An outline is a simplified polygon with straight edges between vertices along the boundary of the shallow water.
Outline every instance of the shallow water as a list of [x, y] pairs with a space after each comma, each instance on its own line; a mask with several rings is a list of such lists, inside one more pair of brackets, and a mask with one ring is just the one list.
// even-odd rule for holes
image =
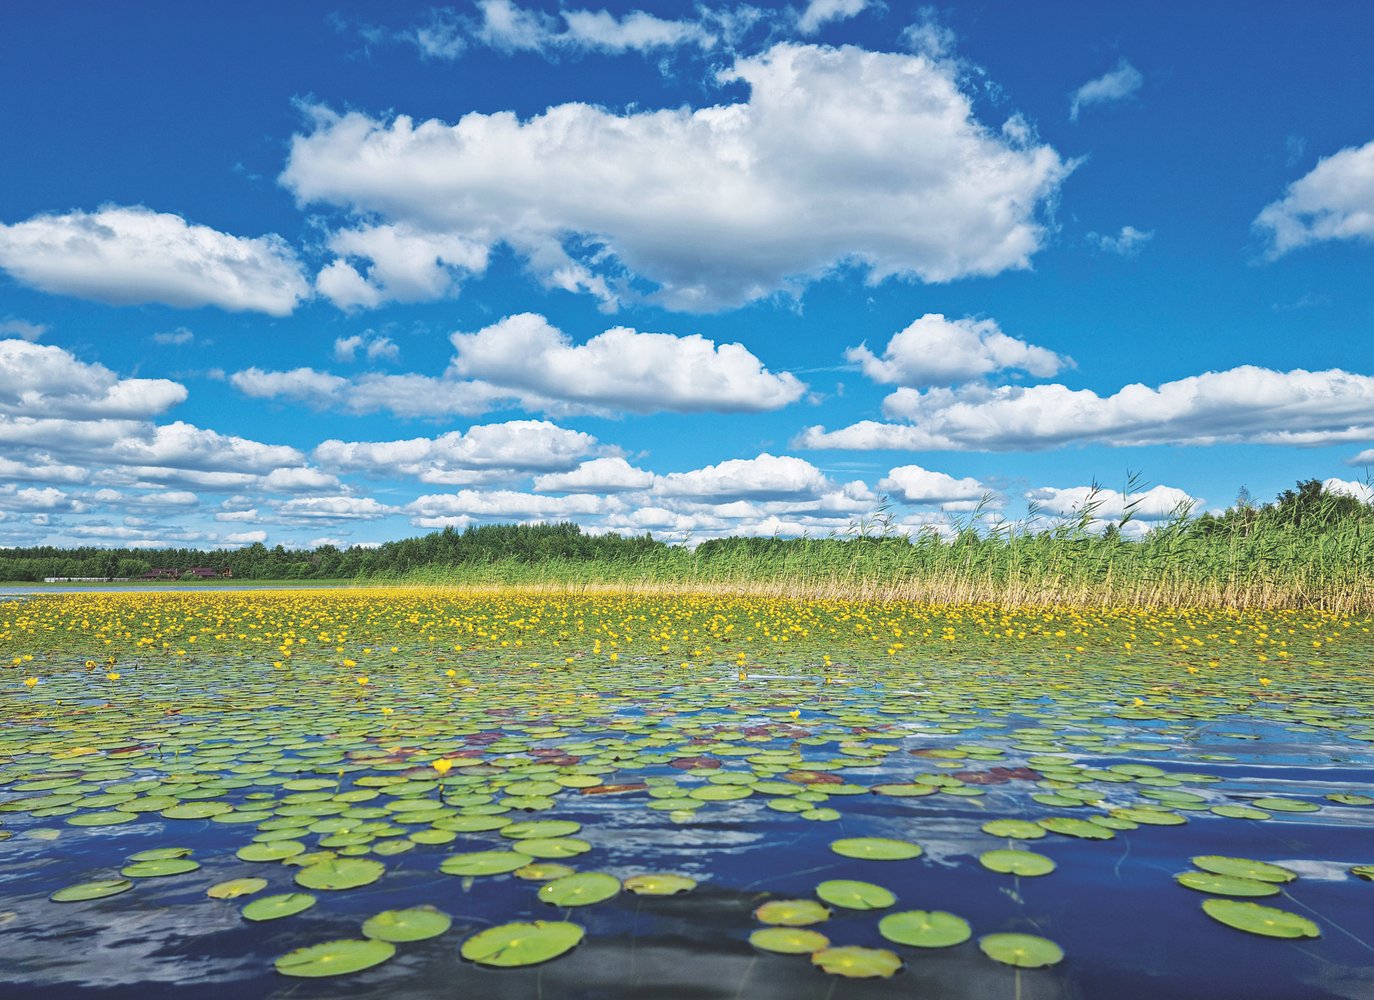
[[[1091, 645], [1072, 664], [987, 646], [980, 658], [832, 646], [833, 667], [805, 648], [772, 657], [771, 667], [744, 668], [720, 657], [683, 667], [671, 656], [533, 665], [529, 654], [375, 633], [365, 668], [320, 651], [274, 670], [270, 651], [124, 653], [117, 678], [102, 685], [80, 641], [21, 666], [44, 676], [32, 691], [7, 670], [0, 705], [0, 997], [1003, 998], [1247, 1000], [1374, 997], [1374, 887], [1350, 868], [1374, 863], [1374, 805], [1344, 805], [1326, 795], [1374, 796], [1374, 715], [1369, 702], [1367, 638], [1282, 679], [1281, 690], [1257, 688], [1249, 665], [1224, 659], [1205, 679], [1173, 679], [1183, 661], [1159, 652], [1126, 662]], [[667, 871], [699, 880], [693, 891], [672, 898], [627, 892], [592, 906], [561, 909], [539, 902], [538, 883], [509, 875], [464, 878], [439, 872], [453, 853], [518, 846], [497, 831], [462, 834], [377, 858], [387, 866], [379, 882], [346, 891], [321, 891], [305, 913], [260, 924], [239, 915], [253, 898], [207, 899], [206, 888], [225, 879], [259, 875], [269, 881], [260, 895], [295, 891], [299, 865], [242, 861], [234, 853], [264, 832], [257, 822], [167, 818], [140, 810], [132, 821], [88, 828], [71, 819], [163, 795], [275, 815], [306, 804], [319, 813], [290, 828], [310, 853], [334, 826], [382, 823], [357, 847], [359, 857], [458, 815], [575, 821], [588, 852], [559, 860], [578, 869], [624, 876]], [[836, 944], [892, 949], [905, 966], [889, 980], [845, 980], [820, 972], [804, 956], [775, 955], [751, 947], [755, 908], [771, 899], [813, 898], [818, 883], [843, 878], [879, 884], [898, 896], [888, 911], [834, 910], [814, 927]], [[1205, 895], [1174, 883], [1194, 856], [1214, 854], [1272, 861], [1299, 877], [1258, 902], [1313, 919], [1320, 938], [1279, 940], [1242, 933], [1209, 918], [1200, 907]], [[449, 931], [429, 941], [401, 944], [394, 958], [370, 970], [337, 979], [299, 980], [277, 974], [272, 960], [299, 947], [358, 935], [365, 918], [384, 910], [431, 904], [454, 917]], [[489, 969], [461, 959], [458, 946], [473, 933], [508, 921], [570, 919], [587, 930], [573, 952], [529, 969]], [[989, 819], [1110, 818], [1114, 809], [1148, 807], [1187, 822], [1139, 825], [1098, 841], [1052, 833], [1014, 844], [980, 829]], [[47, 898], [63, 886], [116, 875], [129, 856], [147, 848], [189, 847], [201, 869], [176, 876], [134, 879], [133, 889], [108, 898], [61, 904]], [[973, 940], [938, 950], [893, 944], [877, 933], [884, 912], [910, 909], [949, 911], [969, 921]], [[1052, 968], [1016, 970], [985, 957], [976, 942], [990, 932], [1025, 932], [1054, 940], [1067, 957]], [[921, 857], [904, 861], [853, 860], [829, 848], [837, 838], [888, 837], [920, 844]], [[1010, 845], [1049, 856], [1057, 870], [1040, 878], [1010, 876], [984, 869], [977, 855]], [[726, 780], [784, 783], [736, 800], [663, 811], [649, 806]], [[1269, 811], [1265, 820], [1226, 818], [1210, 810], [1275, 797], [1316, 806], [1315, 812]], [[600, 780], [541, 797], [513, 784], [559, 777]], [[403, 800], [432, 800], [443, 811], [415, 823], [404, 811], [374, 812]], [[935, 790], [910, 798], [873, 787], [916, 782]], [[1069, 791], [1091, 801], [1048, 805], [1031, 797]], [[377, 791], [369, 801], [336, 802], [336, 793]], [[795, 798], [814, 818], [768, 805]], [[440, 789], [432, 761], [454, 761]], [[90, 608], [52, 609], [65, 622]]]

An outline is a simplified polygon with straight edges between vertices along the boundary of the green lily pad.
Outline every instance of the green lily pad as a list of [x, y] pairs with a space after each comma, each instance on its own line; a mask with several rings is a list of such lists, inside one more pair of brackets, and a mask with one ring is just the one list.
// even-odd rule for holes
[[1024, 820], [1012, 819], [1000, 819], [988, 821], [981, 826], [983, 832], [993, 836], [1017, 839], [1040, 839], [1046, 835], [1046, 828], [1037, 823]]
[[814, 953], [828, 947], [830, 942], [826, 936], [815, 931], [802, 928], [778, 927], [766, 927], [754, 931], [749, 938], [751, 944], [762, 950], [776, 953], [793, 955]]
[[1038, 821], [1038, 825], [1051, 832], [1083, 839], [1104, 840], [1114, 838], [1114, 831], [1085, 819], [1079, 819], [1071, 817], [1048, 817]]
[[1271, 883], [1286, 883], [1297, 879], [1297, 873], [1275, 864], [1243, 858], [1210, 855], [1191, 857], [1191, 862], [1199, 869], [1216, 874], [1233, 876]]
[[1278, 885], [1271, 882], [1236, 876], [1193, 871], [1181, 873], [1175, 876], [1176, 882], [1188, 888], [1216, 895], [1251, 897], [1263, 897], [1277, 894], [1281, 891]]
[[153, 861], [188, 857], [193, 853], [191, 848], [173, 847], [175, 848], [158, 848], [141, 851], [129, 856], [128, 860], [132, 862]]
[[500, 828], [501, 836], [516, 839], [540, 839], [568, 837], [580, 831], [582, 827], [581, 823], [565, 820], [534, 820], [506, 823]]
[[844, 838], [833, 842], [830, 846], [832, 851], [843, 856], [857, 859], [890, 861], [914, 859], [922, 854], [922, 849], [919, 845], [906, 841], [884, 838]]
[[204, 801], [202, 802], [184, 802], [162, 810], [160, 814], [163, 818], [184, 820], [205, 819], [232, 811], [232, 807], [226, 803], [220, 802]]
[[601, 902], [618, 895], [621, 889], [620, 880], [608, 874], [596, 872], [584, 872], [561, 877], [545, 884], [538, 891], [538, 896], [543, 902], [559, 906], [584, 906]]
[[407, 909], [383, 911], [368, 919], [362, 926], [362, 933], [368, 938], [396, 943], [419, 941], [439, 936], [448, 930], [452, 922], [448, 915], [431, 907], [419, 907]]
[[134, 883], [126, 878], [96, 880], [77, 884], [57, 890], [48, 897], [55, 902], [75, 902], [102, 898], [122, 893], [133, 888]]
[[1349, 869], [1350, 873], [1361, 879], [1368, 881], [1374, 881], [1374, 864], [1369, 865], [1359, 865], [1353, 866]]
[[486, 929], [465, 940], [459, 951], [463, 958], [478, 964], [499, 967], [520, 967], [538, 964], [560, 956], [575, 947], [584, 938], [585, 930], [576, 924], [558, 921], [535, 921], [510, 923]]
[[340, 858], [318, 862], [301, 868], [295, 875], [295, 882], [304, 888], [320, 890], [344, 890], [374, 883], [384, 875], [385, 865], [374, 860], [359, 858]]
[[1319, 927], [1308, 918], [1279, 909], [1249, 902], [1215, 898], [1205, 900], [1202, 905], [1206, 914], [1221, 923], [1239, 930], [1258, 935], [1281, 938], [1318, 938], [1321, 933]]
[[624, 879], [623, 888], [638, 895], [659, 896], [676, 895], [688, 892], [697, 886], [697, 881], [689, 877], [672, 874], [640, 874]]
[[1307, 801], [1282, 797], [1264, 797], [1252, 800], [1251, 805], [1256, 808], [1273, 812], [1301, 813], [1318, 811], [1321, 807], [1315, 803]]
[[902, 969], [902, 959], [894, 953], [886, 949], [877, 949], [854, 946], [824, 948], [812, 954], [812, 963], [827, 973], [847, 978], [889, 978]]
[[318, 978], [355, 973], [378, 965], [392, 957], [396, 951], [395, 945], [385, 941], [364, 939], [345, 939], [299, 948], [276, 959], [275, 968], [281, 974], [294, 977]]
[[1211, 807], [1210, 812], [1216, 815], [1228, 818], [1259, 820], [1265, 820], [1273, 818], [1270, 813], [1249, 806], [1232, 804], [1225, 804]]
[[136, 814], [125, 811], [110, 810], [85, 813], [71, 816], [65, 821], [68, 825], [80, 827], [96, 827], [118, 825], [134, 821], [139, 818]]
[[557, 838], [525, 838], [518, 841], [518, 847], [520, 852], [538, 859], [557, 859], [573, 857], [591, 851], [591, 844], [579, 838], [559, 837]]
[[207, 889], [207, 896], [218, 899], [231, 899], [259, 892], [268, 885], [267, 879], [248, 877], [228, 880], [216, 884]]
[[948, 912], [912, 910], [890, 914], [879, 920], [878, 931], [886, 939], [895, 943], [916, 947], [931, 948], [947, 947], [960, 944], [968, 940], [972, 934], [970, 926], [964, 919]]
[[1362, 794], [1348, 793], [1333, 793], [1325, 796], [1327, 800], [1340, 804], [1354, 806], [1367, 806], [1374, 805], [1374, 797]]
[[282, 840], [262, 843], [250, 843], [241, 848], [236, 852], [236, 856], [241, 860], [252, 862], [263, 862], [280, 861], [304, 853], [307, 845], [298, 841], [290, 840]]
[[885, 888], [868, 882], [849, 880], [829, 880], [821, 883], [816, 887], [816, 894], [822, 900], [833, 905], [856, 910], [869, 910], [886, 908], [894, 904], [897, 896]]
[[246, 904], [240, 912], [244, 919], [255, 922], [267, 921], [295, 915], [315, 905], [317, 897], [304, 893], [289, 893], [263, 897]]
[[121, 869], [120, 874], [128, 878], [145, 878], [175, 876], [198, 870], [202, 866], [197, 862], [188, 858], [170, 858], [161, 860], [134, 862]]
[[984, 954], [996, 961], [1021, 968], [1040, 968], [1054, 965], [1063, 960], [1063, 950], [1052, 941], [1042, 937], [1019, 933], [994, 933], [979, 939], [978, 944]]
[[1041, 876], [1054, 871], [1056, 866], [1054, 860], [1035, 852], [1010, 849], [985, 851], [979, 858], [981, 864], [991, 871], [1019, 876]]
[[576, 870], [569, 866], [554, 862], [538, 861], [523, 866], [514, 870], [513, 874], [518, 878], [533, 881], [547, 881], [573, 874]]
[[451, 855], [445, 858], [440, 865], [440, 871], [446, 874], [464, 876], [485, 876], [510, 873], [530, 863], [534, 859], [529, 855], [514, 851], [498, 850], [489, 850]]
[[767, 902], [755, 909], [753, 916], [764, 924], [787, 926], [806, 926], [828, 920], [831, 914], [830, 909], [813, 900], [805, 899], [775, 900]]

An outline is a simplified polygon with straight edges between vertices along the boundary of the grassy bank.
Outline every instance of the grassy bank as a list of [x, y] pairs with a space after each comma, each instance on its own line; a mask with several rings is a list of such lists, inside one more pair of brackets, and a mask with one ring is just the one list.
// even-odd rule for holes
[[506, 560], [456, 566], [424, 566], [397, 577], [404, 582], [458, 585], [494, 584], [566, 589], [611, 587], [643, 591], [719, 590], [759, 595], [964, 602], [985, 601], [1016, 605], [1213, 606], [1263, 608], [1314, 607], [1337, 611], [1374, 611], [1374, 536], [1366, 525], [1351, 521], [1320, 532], [1297, 532], [1262, 526], [1248, 532], [1201, 533], [1181, 527], [1160, 529], [1135, 542], [1115, 536], [965, 533], [951, 542], [936, 537], [832, 539], [736, 539], [733, 544], [689, 551], [678, 547], [649, 553], [634, 561], [590, 561], [553, 558], [534, 563]]

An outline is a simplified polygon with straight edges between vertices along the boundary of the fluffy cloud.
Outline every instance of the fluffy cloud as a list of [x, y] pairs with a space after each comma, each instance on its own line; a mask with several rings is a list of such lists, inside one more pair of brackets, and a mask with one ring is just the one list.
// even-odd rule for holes
[[919, 504], [957, 504], [978, 503], [986, 496], [995, 492], [974, 478], [957, 479], [946, 474], [925, 469], [917, 465], [906, 465], [891, 469], [887, 476], [877, 484], [880, 490], [893, 494], [905, 502]]
[[333, 347], [333, 355], [336, 360], [343, 362], [354, 362], [359, 350], [363, 351], [369, 361], [381, 359], [394, 360], [399, 356], [399, 348], [390, 338], [370, 333], [336, 338]]
[[503, 387], [590, 406], [644, 413], [665, 410], [680, 412], [745, 412], [774, 410], [797, 400], [807, 387], [790, 373], [772, 374], [742, 344], [717, 344], [698, 335], [682, 337], [637, 331], [622, 327], [609, 329], [579, 347], [540, 315], [527, 313], [508, 317], [475, 333], [454, 333], [451, 338], [456, 353], [451, 367], [458, 375], [471, 376]]
[[106, 206], [92, 213], [74, 211], [65, 215], [47, 214], [9, 225], [0, 224], [0, 267], [22, 283], [49, 292], [121, 305], [154, 302], [181, 307], [217, 306], [230, 311], [257, 311], [279, 316], [289, 314], [310, 291], [294, 252], [276, 235], [253, 238], [238, 237], [143, 207]]
[[821, 29], [825, 24], [854, 17], [869, 6], [869, 0], [809, 0], [805, 8], [797, 17], [797, 30], [804, 35], [812, 35]]
[[396, 512], [397, 508], [382, 504], [372, 498], [344, 496], [297, 497], [281, 504], [275, 510], [283, 519], [322, 521], [375, 520]]
[[1090, 513], [1095, 520], [1118, 521], [1131, 509], [1134, 518], [1145, 520], [1159, 520], [1169, 518], [1184, 510], [1191, 510], [1201, 501], [1183, 490], [1160, 485], [1145, 491], [1127, 494], [1115, 490], [1086, 486], [1067, 488], [1043, 487], [1025, 492], [1026, 499], [1035, 503], [1044, 512], [1055, 515], [1073, 517], [1083, 512]]
[[1167, 382], [1155, 388], [1134, 383], [1107, 397], [1057, 384], [1019, 387], [932, 389], [924, 392], [903, 388], [886, 398], [885, 414], [908, 422], [899, 424], [865, 421], [834, 431], [812, 426], [799, 436], [796, 447], [813, 448], [992, 451], [1051, 448], [1075, 442], [1094, 442], [1117, 446], [1172, 443], [1202, 445], [1231, 442], [1311, 446], [1374, 439], [1374, 378], [1338, 370], [1279, 372], [1250, 365]]
[[502, 242], [515, 250], [548, 285], [613, 297], [626, 292], [629, 275], [657, 284], [653, 300], [676, 309], [714, 311], [796, 288], [844, 264], [863, 268], [873, 284], [894, 276], [936, 282], [1027, 267], [1044, 234], [1036, 214], [1070, 170], [1053, 148], [1028, 141], [1024, 127], [1012, 122], [1000, 132], [977, 122], [952, 65], [916, 55], [779, 44], [759, 56], [739, 59], [720, 75], [722, 82], [743, 81], [752, 92], [745, 103], [617, 114], [584, 104], [562, 104], [523, 122], [511, 113], [469, 113], [455, 125], [400, 116], [389, 122], [317, 109], [309, 133], [295, 135], [282, 181], [302, 204], [329, 203], [386, 224], [457, 237], [488, 248]]
[[1315, 242], [1331, 240], [1374, 240], [1374, 140], [1360, 147], [1349, 147], [1319, 161], [1310, 173], [1289, 185], [1283, 197], [1265, 207], [1255, 220], [1254, 227], [1266, 233], [1270, 241], [1268, 257], [1275, 259], [1292, 250]]
[[19, 461], [0, 456], [0, 480], [19, 480], [45, 482], [84, 483], [90, 478], [90, 470], [85, 466], [55, 462], [49, 454], [34, 453], [29, 460]]
[[0, 336], [7, 337], [15, 337], [32, 342], [42, 337], [49, 330], [46, 325], [32, 322], [17, 318], [11, 317], [0, 322]]
[[268, 536], [265, 530], [258, 529], [249, 531], [228, 534], [220, 540], [224, 543], [231, 546], [246, 545], [256, 543], [264, 543]]
[[1143, 75], [1123, 58], [1119, 62], [1115, 69], [1082, 85], [1070, 95], [1070, 119], [1076, 122], [1081, 108], [1093, 105], [1123, 100], [1139, 90], [1144, 80]]
[[926, 314], [892, 337], [879, 358], [864, 345], [847, 350], [846, 359], [859, 363], [865, 375], [878, 382], [920, 387], [951, 384], [1010, 369], [1022, 370], [1039, 377], [1048, 377], [1073, 364], [1071, 360], [1003, 333], [994, 321], [968, 318], [949, 320], [941, 314]]
[[185, 400], [187, 392], [183, 385], [164, 379], [122, 379], [102, 365], [82, 362], [63, 349], [16, 339], [0, 340], [0, 413], [39, 414], [51, 418], [139, 418], [159, 413]]
[[658, 496], [711, 499], [798, 500], [817, 497], [829, 489], [829, 482], [819, 469], [803, 459], [764, 453], [753, 459], [736, 459], [684, 473], [672, 473], [658, 478], [653, 489]]
[[440, 299], [453, 292], [464, 277], [485, 272], [490, 248], [460, 235], [422, 232], [407, 224], [366, 226], [335, 233], [329, 240], [329, 249], [340, 256], [317, 275], [316, 290], [342, 309], [373, 308], [389, 301], [416, 302]]
[[18, 488], [8, 486], [0, 488], [0, 508], [14, 512], [82, 512], [85, 508], [82, 503], [64, 492], [53, 487], [31, 488]]
[[633, 467], [622, 457], [603, 457], [584, 462], [571, 471], [545, 474], [534, 478], [534, 490], [541, 492], [615, 492], [647, 489], [653, 485], [655, 478], [652, 473]]
[[466, 432], [448, 432], [438, 437], [382, 442], [348, 442], [327, 439], [314, 450], [314, 459], [325, 467], [341, 470], [357, 470], [380, 476], [399, 475], [434, 483], [465, 483], [485, 479], [484, 473], [550, 472], [570, 470], [598, 447], [596, 438], [586, 433], [566, 429], [546, 421], [522, 420], [470, 427]]
[[412, 374], [365, 373], [351, 379], [303, 367], [286, 371], [267, 371], [251, 368], [232, 374], [229, 381], [236, 389], [253, 398], [293, 400], [319, 409], [332, 409], [357, 414], [386, 411], [402, 417], [473, 416], [495, 410], [522, 407], [527, 409], [560, 411], [556, 403], [477, 381]]
[[[454, 357], [444, 376], [368, 373], [351, 379], [304, 367], [283, 372], [252, 368], [230, 375], [230, 383], [254, 398], [289, 399], [319, 408], [364, 413], [386, 410], [400, 416], [472, 415], [514, 407], [554, 414], [677, 411], [755, 412], [777, 409], [799, 399], [807, 387], [790, 373], [772, 373], [741, 344], [718, 344], [697, 335], [682, 337], [617, 328], [605, 331], [580, 346], [538, 314], [518, 314], [472, 333], [453, 333]], [[378, 342], [352, 336], [335, 342], [336, 353], [351, 357], [365, 342], [370, 350]]]

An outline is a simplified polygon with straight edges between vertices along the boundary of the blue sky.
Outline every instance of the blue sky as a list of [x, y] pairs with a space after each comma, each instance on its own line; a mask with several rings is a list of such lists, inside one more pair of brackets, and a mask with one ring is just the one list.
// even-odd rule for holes
[[370, 544], [449, 525], [553, 519], [677, 540], [840, 531], [887, 500], [905, 530], [942, 529], [981, 502], [999, 518], [1071, 512], [1094, 480], [1119, 491], [1132, 471], [1144, 476], [1141, 530], [1183, 502], [1219, 510], [1244, 486], [1259, 500], [1314, 476], [1365, 498], [1374, 461], [1374, 121], [1374, 16], [1366, 2], [1126, 5], [971, 2], [943, 8], [835, 0], [778, 5], [589, 5], [483, 0], [443, 8], [395, 3], [18, 3], [0, 19], [0, 543], [199, 546]]

